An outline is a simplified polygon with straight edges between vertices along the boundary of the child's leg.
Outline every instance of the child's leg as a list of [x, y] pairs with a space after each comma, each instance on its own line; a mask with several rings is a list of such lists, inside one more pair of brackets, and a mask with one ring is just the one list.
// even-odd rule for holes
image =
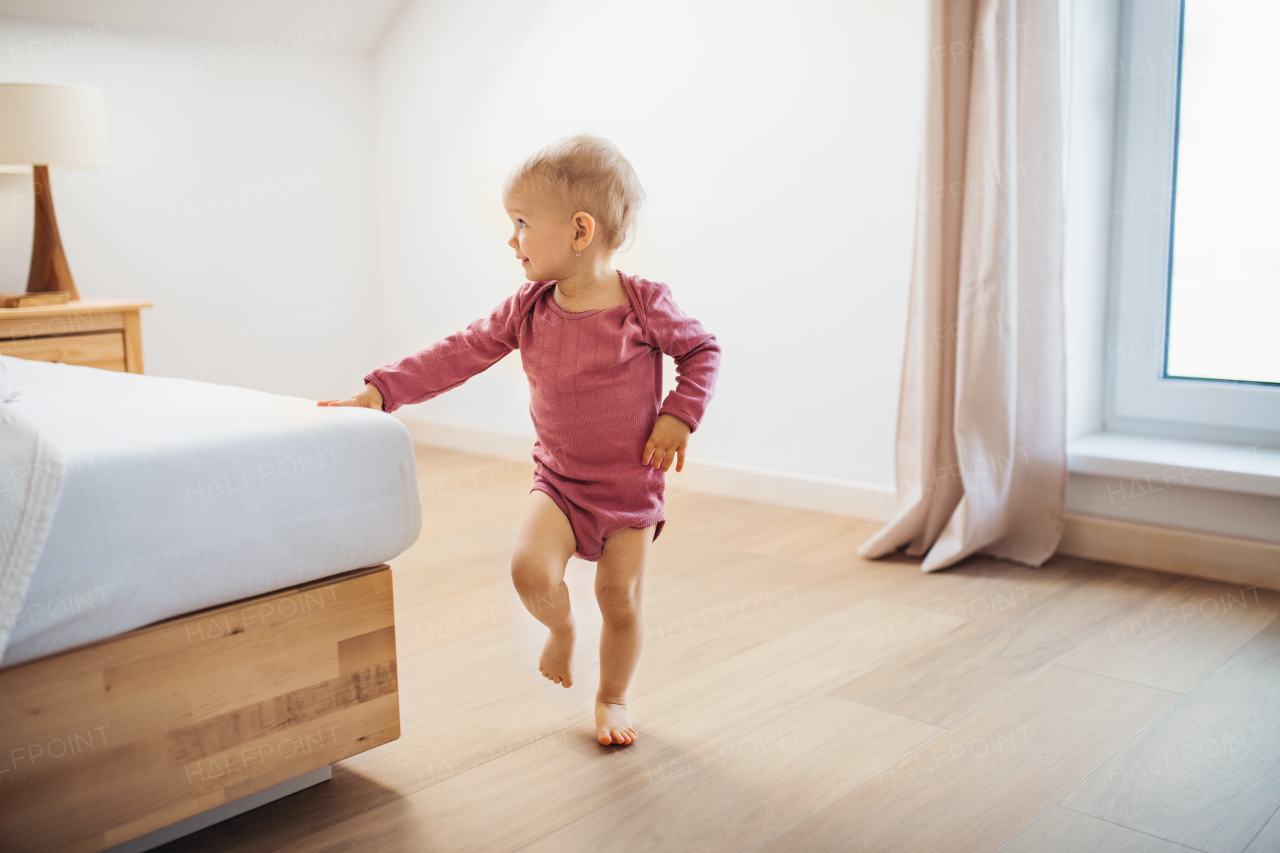
[[596, 701], [596, 719], [598, 739], [603, 744], [632, 742], [638, 737], [627, 715], [626, 692], [640, 655], [642, 639], [641, 606], [643, 573], [653, 532], [653, 526], [642, 530], [627, 527], [607, 539], [597, 565], [595, 589], [603, 620], [600, 649], [600, 685]]
[[512, 578], [517, 591], [529, 612], [552, 631], [540, 657], [539, 670], [549, 679], [568, 688], [572, 683], [572, 660], [575, 636], [576, 620], [570, 604], [567, 586], [563, 580], [566, 566], [576, 547], [576, 540], [568, 519], [548, 495], [540, 491], [533, 491], [517, 538], [512, 560]]

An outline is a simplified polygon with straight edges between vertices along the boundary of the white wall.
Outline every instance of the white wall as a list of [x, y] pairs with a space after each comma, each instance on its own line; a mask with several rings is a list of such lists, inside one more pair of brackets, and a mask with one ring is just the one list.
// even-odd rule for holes
[[[486, 313], [524, 280], [507, 242], [510, 226], [499, 201], [499, 185], [513, 165], [543, 144], [581, 130], [612, 139], [632, 161], [650, 198], [634, 245], [615, 259], [619, 269], [670, 284], [679, 304], [719, 337], [725, 354], [716, 399], [691, 446], [694, 458], [860, 483], [892, 485], [892, 452], [912, 239], [917, 147], [921, 122], [925, 28], [921, 0], [790, 4], [593, 3], [551, 2], [409, 3], [376, 56], [377, 147], [384, 328], [381, 357], [389, 361], [432, 342]], [[525, 378], [515, 354], [466, 385], [416, 408], [415, 416], [440, 424], [530, 435]]]
[[[269, 41], [219, 41], [131, 32], [99, 26], [0, 18], [0, 81], [88, 83], [105, 89], [112, 161], [108, 169], [52, 173], [57, 216], [68, 259], [82, 297], [142, 298], [156, 304], [142, 315], [146, 371], [309, 397], [351, 392], [377, 354], [377, 300], [372, 155], [372, 69], [369, 57], [344, 50], [341, 26], [294, 28]], [[0, 293], [25, 291], [31, 236], [30, 174], [0, 176]]]

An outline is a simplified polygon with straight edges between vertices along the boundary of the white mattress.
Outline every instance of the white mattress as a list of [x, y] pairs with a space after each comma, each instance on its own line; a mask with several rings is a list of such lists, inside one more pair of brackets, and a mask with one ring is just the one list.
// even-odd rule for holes
[[15, 407], [61, 450], [67, 466], [53, 521], [0, 666], [8, 666], [126, 631], [169, 617], [392, 559], [412, 544], [420, 533], [421, 517], [412, 444], [404, 425], [389, 415], [364, 408], [318, 408], [313, 401], [212, 384], [1, 357], [21, 397], [5, 405]]

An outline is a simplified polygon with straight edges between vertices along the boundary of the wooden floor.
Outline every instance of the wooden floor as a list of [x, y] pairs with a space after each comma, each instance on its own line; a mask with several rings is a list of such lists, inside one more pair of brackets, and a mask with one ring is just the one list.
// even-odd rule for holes
[[171, 844], [167, 851], [902, 851], [1280, 851], [1280, 594], [1057, 556], [1038, 571], [983, 559], [927, 576], [910, 560], [863, 561], [854, 554], [874, 524], [710, 496], [684, 476], [668, 475], [668, 526], [653, 548], [646, 589], [646, 644], [629, 703], [641, 739], [630, 747], [601, 747], [594, 742], [592, 715], [599, 617], [591, 592], [593, 565], [571, 560], [567, 576], [582, 628], [573, 689], [550, 685], [535, 669], [545, 630], [521, 608], [509, 578], [509, 555], [531, 480], [529, 465], [419, 448], [424, 527], [417, 544], [393, 562], [403, 737], [334, 766], [333, 780]]

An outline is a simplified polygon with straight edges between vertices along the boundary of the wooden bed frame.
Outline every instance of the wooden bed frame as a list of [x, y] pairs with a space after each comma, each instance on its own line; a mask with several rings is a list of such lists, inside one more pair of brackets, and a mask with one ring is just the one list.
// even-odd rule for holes
[[6, 850], [97, 852], [285, 782], [400, 737], [391, 568], [379, 565], [188, 614], [0, 671], [0, 847]]

